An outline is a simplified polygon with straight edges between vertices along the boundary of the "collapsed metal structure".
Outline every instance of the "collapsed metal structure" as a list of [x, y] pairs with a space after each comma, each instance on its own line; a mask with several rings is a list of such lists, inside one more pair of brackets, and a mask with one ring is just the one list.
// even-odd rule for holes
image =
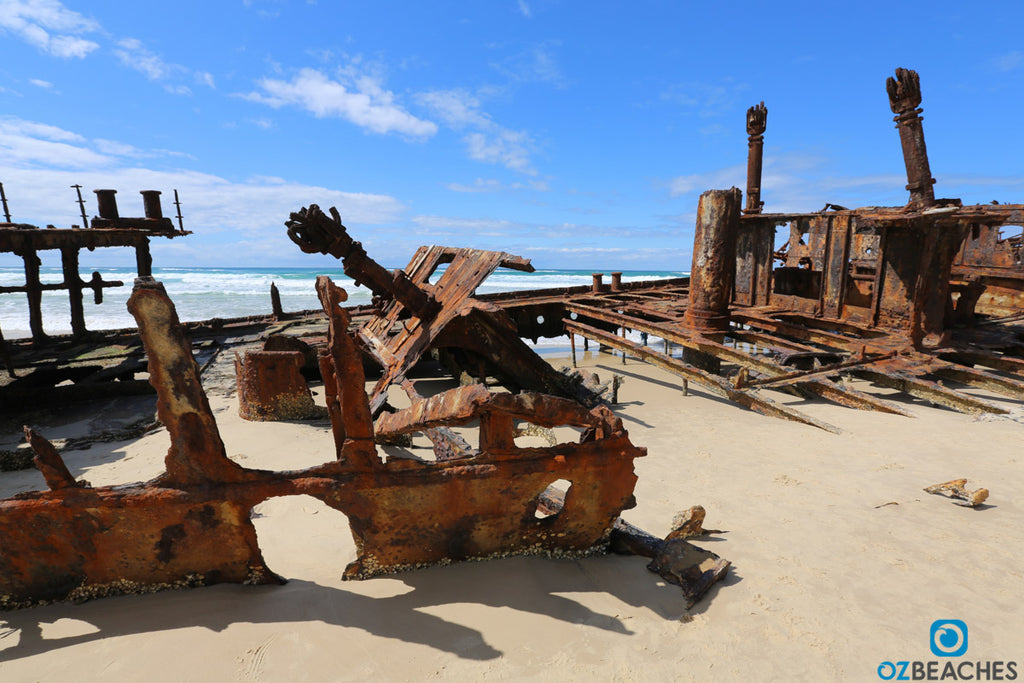
[[[83, 307], [83, 290], [92, 289], [96, 305], [102, 302], [104, 288], [124, 286], [122, 281], [106, 281], [95, 271], [89, 281], [82, 281], [79, 272], [79, 255], [82, 248], [92, 250], [98, 247], [131, 247], [135, 249], [138, 275], [144, 277], [152, 275], [152, 259], [149, 248], [149, 237], [154, 236], [171, 238], [191, 234], [182, 227], [179, 202], [175, 190], [175, 203], [178, 208], [179, 226], [176, 230], [171, 220], [163, 215], [160, 198], [161, 192], [157, 190], [142, 190], [145, 217], [120, 217], [116, 200], [116, 189], [99, 189], [94, 191], [97, 196], [98, 215], [88, 220], [80, 186], [76, 185], [83, 223], [82, 227], [58, 228], [52, 226], [42, 229], [34, 225], [11, 222], [6, 196], [0, 183], [5, 222], [0, 223], [0, 253], [9, 252], [21, 257], [24, 263], [25, 281], [24, 285], [0, 287], [0, 294], [24, 292], [28, 298], [29, 324], [33, 342], [40, 345], [49, 339], [44, 329], [41, 305], [43, 291], [68, 290], [72, 336], [77, 339], [85, 336], [87, 332]], [[64, 281], [60, 283], [42, 283], [40, 279], [40, 262], [38, 251], [60, 250]], [[0, 332], [0, 347], [4, 344]]]
[[[747, 131], [749, 136], [747, 202], [742, 209], [740, 189], [705, 192], [699, 202], [690, 282], [637, 293], [602, 286], [597, 276], [591, 292], [527, 293], [502, 303], [528, 336], [556, 336], [556, 331], [529, 323], [537, 310], [562, 319], [563, 331], [643, 359], [750, 409], [836, 431], [834, 427], [773, 399], [763, 390], [778, 389], [854, 407], [907, 415], [904, 408], [836, 380], [852, 375], [958, 411], [1006, 413], [1004, 406], [949, 386], [948, 382], [1024, 399], [1024, 267], [1020, 235], [1002, 238], [1003, 227], [1024, 225], [1024, 204], [963, 205], [958, 199], [935, 199], [921, 123], [919, 79], [915, 72], [899, 68], [886, 86], [905, 155], [910, 200], [906, 206], [848, 209], [830, 204], [815, 213], [763, 213], [760, 189], [763, 141], [768, 112], [763, 103], [747, 111]], [[626, 330], [663, 338], [666, 350], [660, 352], [626, 338]], [[777, 230], [788, 227], [790, 235], [780, 249], [775, 248]], [[681, 359], [670, 352], [671, 344], [683, 347]]]
[[[340, 305], [346, 294], [326, 277], [319, 277], [316, 288], [329, 322], [328, 342], [320, 357], [337, 460], [299, 471], [281, 472], [247, 469], [227, 457], [187, 339], [162, 285], [151, 278], [138, 278], [129, 303], [148, 357], [151, 381], [158, 394], [157, 412], [171, 439], [164, 473], [147, 483], [94, 488], [72, 476], [51, 444], [26, 426], [25, 432], [50, 491], [24, 493], [0, 502], [0, 609], [12, 609], [58, 599], [77, 599], [223, 582], [272, 583], [283, 581], [264, 564], [250, 517], [253, 506], [269, 497], [308, 494], [347, 515], [358, 555], [345, 571], [344, 578], [360, 578], [441, 562], [510, 553], [587, 553], [607, 548], [621, 510], [635, 506], [633, 460], [647, 452], [631, 443], [621, 421], [603, 404], [587, 408], [576, 401], [540, 393], [496, 393], [477, 383], [422, 399], [407, 379], [400, 380], [413, 399], [411, 407], [382, 415], [374, 422], [355, 336], [348, 333], [350, 317]], [[691, 602], [726, 572], [729, 563], [708, 552], [681, 545], [681, 532], [661, 542], [618, 521], [619, 550], [655, 556], [652, 568], [682, 586]], [[434, 459], [379, 456], [374, 440], [415, 432], [427, 433], [435, 442]], [[515, 442], [517, 420], [544, 427], [572, 426], [579, 440], [542, 447], [519, 447]], [[475, 448], [449, 429], [455, 425], [479, 425], [479, 440]], [[561, 479], [571, 484], [566, 492], [550, 487]]]

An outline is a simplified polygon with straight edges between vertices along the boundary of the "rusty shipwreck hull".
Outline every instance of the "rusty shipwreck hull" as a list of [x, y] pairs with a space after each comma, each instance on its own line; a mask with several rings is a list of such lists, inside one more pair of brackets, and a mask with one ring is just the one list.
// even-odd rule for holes
[[[138, 323], [158, 401], [157, 412], [170, 437], [165, 473], [148, 483], [96, 488], [72, 478], [55, 450], [41, 436], [25, 430], [50, 490], [26, 493], [0, 502], [0, 608], [11, 609], [47, 601], [225, 582], [268, 583], [281, 581], [262, 560], [250, 516], [253, 505], [275, 496], [309, 494], [348, 516], [358, 555], [344, 573], [355, 579], [427, 564], [500, 554], [542, 552], [586, 552], [606, 546], [619, 512], [634, 505], [632, 460], [646, 451], [631, 444], [621, 422], [604, 406], [587, 409], [574, 401], [536, 394], [493, 394], [479, 384], [415, 401], [406, 411], [382, 415], [377, 433], [384, 436], [419, 431], [432, 433], [439, 444], [433, 460], [379, 457], [374, 444], [375, 431], [366, 394], [361, 361], [350, 334], [348, 314], [338, 306], [344, 294], [324, 277], [317, 284], [330, 324], [327, 349], [321, 354], [338, 460], [301, 471], [281, 472], [247, 469], [228, 459], [187, 341], [173, 306], [158, 282], [140, 277], [128, 305]], [[544, 448], [519, 448], [514, 442], [516, 421], [577, 428], [580, 440]], [[563, 505], [553, 512], [541, 504], [547, 488], [558, 479], [571, 483]], [[475, 448], [449, 430], [451, 425], [480, 424], [479, 443]]]

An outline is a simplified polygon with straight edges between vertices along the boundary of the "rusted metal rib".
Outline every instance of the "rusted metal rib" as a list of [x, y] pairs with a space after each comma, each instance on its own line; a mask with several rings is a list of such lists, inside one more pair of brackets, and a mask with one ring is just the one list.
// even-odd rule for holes
[[707, 388], [713, 393], [762, 414], [808, 424], [833, 433], [841, 432], [837, 427], [809, 416], [799, 411], [752, 392], [734, 389], [726, 378], [698, 369], [679, 360], [617, 336], [567, 318], [564, 322], [567, 331], [630, 353], [647, 362]]

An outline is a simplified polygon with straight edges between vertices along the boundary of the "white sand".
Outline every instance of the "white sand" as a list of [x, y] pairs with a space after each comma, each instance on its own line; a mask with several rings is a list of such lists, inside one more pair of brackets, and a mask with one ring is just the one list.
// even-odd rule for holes
[[[966, 416], [872, 389], [909, 407], [915, 420], [787, 398], [805, 412], [843, 428], [838, 435], [748, 412], [692, 389], [684, 398], [675, 377], [632, 360], [590, 355], [587, 361], [604, 379], [610, 371], [626, 375], [618, 407], [634, 443], [648, 447], [649, 456], [636, 461], [638, 506], [625, 519], [660, 536], [665, 534], [675, 513], [697, 503], [707, 508], [706, 526], [728, 532], [696, 542], [733, 562], [729, 577], [694, 608], [686, 612], [679, 591], [646, 570], [644, 558], [608, 556], [577, 560], [514, 558], [441, 567], [360, 582], [341, 582], [341, 572], [355, 554], [345, 516], [308, 497], [277, 498], [260, 505], [255, 522], [268, 565], [291, 581], [286, 586], [221, 586], [0, 613], [0, 681], [241, 681], [482, 679], [635, 680], [879, 680], [875, 670], [883, 660], [930, 660], [929, 627], [936, 618], [960, 618], [969, 626], [968, 660], [1024, 660], [1024, 571], [1021, 560], [1024, 537], [1024, 428], [1021, 403], [1000, 399], [1018, 419]], [[229, 454], [250, 467], [296, 468], [334, 457], [327, 425], [242, 422], [231, 399], [211, 397]], [[145, 480], [160, 472], [168, 438], [162, 429], [133, 442], [101, 444], [65, 456], [72, 471], [98, 485]], [[922, 491], [925, 486], [960, 477], [991, 490], [988, 507], [972, 511]], [[0, 496], [43, 485], [36, 472], [0, 473]]]

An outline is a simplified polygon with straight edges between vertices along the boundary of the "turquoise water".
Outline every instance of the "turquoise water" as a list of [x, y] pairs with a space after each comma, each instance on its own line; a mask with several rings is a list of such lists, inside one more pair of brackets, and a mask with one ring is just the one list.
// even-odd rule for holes
[[[269, 290], [272, 282], [278, 287], [284, 309], [290, 311], [319, 308], [313, 285], [317, 275], [328, 275], [349, 293], [349, 305], [370, 303], [370, 293], [365, 287], [354, 287], [353, 281], [343, 274], [340, 267], [333, 271], [305, 268], [212, 268], [154, 267], [154, 277], [163, 282], [183, 321], [205, 320], [216, 317], [228, 318], [271, 313]], [[103, 290], [103, 304], [94, 304], [91, 290], [85, 290], [84, 304], [87, 328], [94, 330], [134, 327], [134, 321], [125, 307], [136, 273], [132, 268], [105, 267], [97, 268], [105, 280], [121, 280], [125, 286]], [[541, 270], [531, 273], [499, 269], [476, 290], [481, 294], [507, 291], [590, 285], [593, 270]], [[24, 293], [0, 294], [0, 328], [7, 339], [29, 336], [27, 299]], [[44, 292], [43, 299], [44, 330], [53, 334], [70, 332], [70, 316], [66, 291]], [[678, 277], [686, 273], [672, 271], [623, 271], [623, 282]], [[0, 286], [19, 286], [24, 284], [24, 270], [20, 267], [0, 267]], [[42, 267], [40, 280], [45, 283], [60, 283], [64, 279], [59, 267]], [[88, 280], [94, 269], [84, 262], [80, 269], [81, 279]]]

